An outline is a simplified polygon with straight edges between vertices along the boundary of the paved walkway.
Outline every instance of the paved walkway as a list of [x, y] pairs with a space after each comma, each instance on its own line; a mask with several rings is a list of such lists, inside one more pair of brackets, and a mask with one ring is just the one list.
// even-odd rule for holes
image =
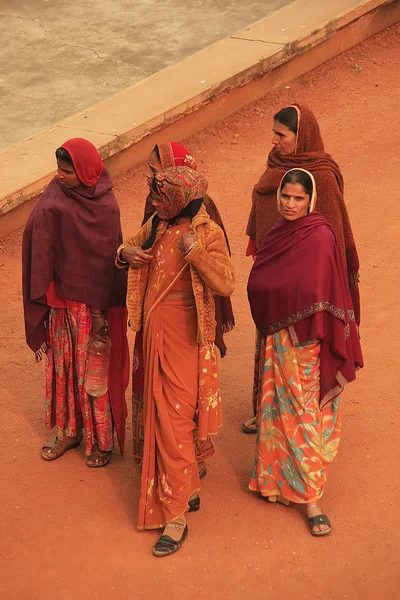
[[290, 0], [183, 0], [111, 0], [69, 0], [32, 0], [22, 3], [11, 0], [1, 0], [0, 12], [0, 105], [7, 108], [0, 113], [0, 150], [7, 148], [112, 95], [214, 43], [284, 6], [290, 4]]

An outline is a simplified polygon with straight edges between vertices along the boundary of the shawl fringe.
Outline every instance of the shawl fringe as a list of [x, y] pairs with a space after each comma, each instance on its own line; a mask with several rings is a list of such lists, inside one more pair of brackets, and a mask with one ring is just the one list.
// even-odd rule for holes
[[360, 281], [360, 276], [359, 272], [354, 273], [350, 274], [349, 275], [349, 284], [351, 288], [356, 286]]
[[234, 319], [231, 321], [225, 322], [222, 326], [222, 330], [223, 334], [226, 334], [233, 330], [235, 327], [235, 321]]
[[47, 354], [50, 348], [50, 345], [48, 341], [45, 341], [40, 348], [40, 349], [35, 352], [35, 359], [36, 363], [37, 363], [41, 362], [45, 354], [46, 355]]

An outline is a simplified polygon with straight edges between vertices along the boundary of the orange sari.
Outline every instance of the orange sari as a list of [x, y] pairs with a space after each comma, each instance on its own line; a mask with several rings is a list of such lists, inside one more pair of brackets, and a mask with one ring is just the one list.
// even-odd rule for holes
[[197, 316], [189, 266], [177, 245], [182, 232], [189, 232], [189, 224], [170, 227], [155, 245], [152, 252], [154, 258], [150, 269], [143, 314], [143, 339], [145, 370], [144, 377], [144, 445], [138, 523], [138, 529], [155, 529], [164, 527], [166, 523], [181, 518], [187, 510], [189, 498], [200, 490], [199, 475], [195, 455], [194, 430], [199, 424], [199, 438], [204, 439], [211, 433], [215, 433], [222, 421], [221, 402], [218, 385], [218, 362], [213, 343], [200, 348], [197, 341]]

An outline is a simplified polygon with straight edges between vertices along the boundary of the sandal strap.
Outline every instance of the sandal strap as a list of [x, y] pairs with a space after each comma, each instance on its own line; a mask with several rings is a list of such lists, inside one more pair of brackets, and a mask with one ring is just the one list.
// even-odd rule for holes
[[170, 536], [166, 535], [162, 535], [156, 543], [154, 547], [157, 550], [172, 550], [182, 543], [182, 540], [173, 540]]
[[[104, 451], [96, 450], [86, 457], [86, 464], [90, 467], [102, 466], [106, 466], [110, 463], [111, 459], [112, 451]], [[94, 464], [90, 464], [91, 461]]]
[[58, 437], [56, 434], [55, 436], [42, 446], [42, 450], [49, 449], [54, 450], [56, 451], [61, 449], [62, 447], [62, 442]]
[[331, 527], [331, 523], [329, 519], [325, 514], [320, 514], [322, 515], [318, 515], [311, 517], [308, 518], [310, 529], [317, 526], [322, 525], [326, 525], [330, 527]]

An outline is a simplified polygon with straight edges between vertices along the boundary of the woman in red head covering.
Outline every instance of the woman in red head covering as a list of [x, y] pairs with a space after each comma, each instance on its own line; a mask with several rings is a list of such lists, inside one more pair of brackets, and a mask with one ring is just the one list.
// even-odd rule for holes
[[[149, 186], [151, 186], [154, 177], [157, 172], [173, 167], [186, 167], [196, 170], [197, 166], [195, 160], [188, 150], [182, 144], [175, 142], [168, 142], [156, 145], [150, 155], [148, 163], [149, 173], [147, 177]], [[141, 457], [143, 434], [141, 415], [143, 403], [142, 393], [143, 389], [143, 360], [141, 346], [142, 340], [140, 332], [136, 337], [133, 366], [133, 419], [134, 441], [134, 453], [137, 458]], [[223, 336], [234, 327], [234, 317], [230, 298], [216, 295], [215, 299], [216, 337], [215, 342], [223, 359], [227, 351]], [[215, 452], [211, 440], [200, 442], [195, 431], [196, 453], [201, 477], [205, 476], [207, 472], [205, 460]], [[229, 249], [228, 238], [219, 212], [213, 200], [205, 193], [204, 198], [204, 205], [211, 219], [220, 226], [224, 233], [227, 244]], [[146, 201], [143, 225], [154, 213], [154, 207], [152, 203], [152, 196], [150, 192]]]
[[[261, 337], [260, 368], [261, 394], [257, 415], [256, 455], [249, 488], [272, 502], [307, 504], [310, 534], [320, 536], [331, 532], [331, 524], [317, 504], [325, 490], [329, 466], [337, 454], [340, 437], [341, 413], [339, 396], [345, 385], [355, 379], [357, 370], [363, 366], [363, 361], [353, 306], [339, 237], [335, 230], [321, 214], [315, 212], [316, 190], [314, 176], [302, 169], [292, 169], [283, 176], [278, 192], [278, 211], [282, 216], [264, 237], [249, 278], [248, 295], [253, 318]], [[317, 188], [319, 206], [321, 199]]]
[[[91, 467], [102, 467], [109, 463], [113, 446], [113, 429], [117, 431], [121, 452], [124, 447], [126, 411], [125, 392], [129, 377], [129, 360], [126, 332], [127, 315], [125, 306], [126, 274], [115, 268], [114, 262], [115, 252], [122, 238], [118, 204], [112, 190], [112, 181], [95, 147], [89, 140], [76, 138], [68, 141], [56, 150], [58, 173], [50, 183], [32, 212], [26, 226], [23, 241], [23, 288], [26, 337], [28, 343], [39, 361], [46, 353], [46, 385], [45, 420], [48, 429], [55, 429], [55, 435], [41, 450], [42, 459], [49, 461], [55, 460], [68, 450], [79, 446], [84, 436], [86, 441], [87, 465]], [[95, 399], [85, 392], [85, 381], [89, 341], [102, 335], [108, 330], [111, 342], [108, 393]]]
[[155, 174], [151, 185], [153, 206], [156, 212], [134, 237], [120, 247], [120, 259], [129, 265], [127, 303], [131, 327], [135, 332], [142, 331], [144, 358], [143, 391], [144, 403], [143, 417], [144, 441], [138, 529], [166, 528], [152, 551], [157, 556], [165, 556], [177, 551], [187, 535], [186, 513], [200, 509], [199, 472], [196, 463], [193, 431], [197, 427], [199, 441], [204, 441], [211, 435], [216, 434], [222, 422], [221, 401], [218, 383], [218, 358], [215, 346], [215, 294], [230, 296], [233, 290], [235, 277], [226, 241], [221, 228], [211, 220], [203, 204], [208, 182], [192, 168], [174, 167]]
[[[311, 172], [315, 179], [319, 195], [319, 211], [336, 230], [345, 262], [357, 323], [360, 324], [360, 304], [358, 282], [359, 261], [351, 226], [344, 199], [344, 186], [343, 179], [339, 166], [325, 150], [317, 119], [310, 109], [305, 106], [294, 104], [279, 111], [274, 117], [272, 142], [274, 146], [268, 157], [267, 167], [253, 191], [252, 206], [247, 228], [249, 239], [247, 254], [255, 257], [265, 235], [277, 221], [279, 215], [276, 205], [276, 193], [281, 180], [285, 172], [292, 168], [301, 167]], [[253, 392], [253, 409], [256, 414], [260, 391], [259, 365], [260, 347], [260, 335], [256, 334]], [[255, 417], [245, 422], [242, 427], [244, 433], [256, 433]]]

